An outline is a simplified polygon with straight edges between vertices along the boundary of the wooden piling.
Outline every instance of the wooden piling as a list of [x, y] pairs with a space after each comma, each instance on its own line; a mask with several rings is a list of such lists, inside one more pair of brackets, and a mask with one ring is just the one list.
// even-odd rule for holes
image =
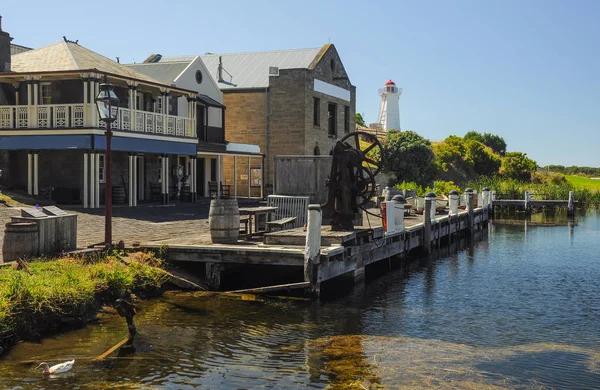
[[435, 198], [425, 197], [425, 205], [423, 214], [424, 216], [423, 239], [423, 245], [422, 245], [424, 253], [429, 254], [431, 253], [431, 237], [432, 231], [431, 208], [435, 206]]
[[573, 191], [569, 191], [568, 208], [568, 216], [574, 216], [575, 209], [574, 204], [574, 193]]
[[320, 204], [312, 204], [308, 206], [307, 232], [306, 236], [304, 260], [304, 281], [310, 283], [310, 290], [313, 295], [318, 296], [320, 292], [320, 284], [317, 280], [318, 273], [317, 270], [320, 258], [321, 240], [322, 210]]
[[529, 191], [525, 191], [525, 197], [524, 204], [525, 212], [529, 214], [531, 210], [530, 197], [530, 193]]
[[468, 230], [471, 235], [474, 233], [474, 203], [475, 195], [472, 190], [468, 189], [466, 190], [467, 200], [467, 204], [468, 220], [467, 222], [468, 226]]

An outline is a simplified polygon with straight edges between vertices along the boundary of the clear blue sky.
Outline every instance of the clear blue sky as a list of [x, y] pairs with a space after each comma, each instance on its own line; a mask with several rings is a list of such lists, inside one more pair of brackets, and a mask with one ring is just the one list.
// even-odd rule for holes
[[[551, 164], [600, 166], [600, 0], [564, 0], [342, 1], [332, 0], [274, 1], [138, 0], [94, 2], [90, 1], [2, 0], [3, 29], [10, 32], [16, 44], [38, 47], [60, 41], [64, 35], [95, 51], [112, 58], [119, 56], [122, 62], [142, 61], [151, 53], [170, 55], [216, 53], [318, 47], [329, 42], [336, 45], [352, 83], [357, 87], [357, 111], [363, 113], [368, 123], [376, 121], [380, 100], [377, 91], [391, 77], [403, 91], [401, 102], [401, 126], [432, 140], [441, 140], [451, 134], [463, 136], [469, 130], [498, 134], [506, 140], [509, 151], [524, 151], [541, 165]], [[109, 36], [102, 34], [105, 25], [113, 30]]]

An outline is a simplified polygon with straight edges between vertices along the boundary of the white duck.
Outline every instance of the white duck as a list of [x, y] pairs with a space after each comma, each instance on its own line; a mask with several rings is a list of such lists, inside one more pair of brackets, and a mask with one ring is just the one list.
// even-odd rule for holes
[[75, 360], [71, 360], [71, 361], [64, 362], [50, 367], [47, 363], [43, 362], [39, 364], [36, 368], [37, 369], [41, 368], [43, 369], [43, 373], [44, 375], [48, 375], [66, 372], [72, 369], [72, 368], [74, 364]]

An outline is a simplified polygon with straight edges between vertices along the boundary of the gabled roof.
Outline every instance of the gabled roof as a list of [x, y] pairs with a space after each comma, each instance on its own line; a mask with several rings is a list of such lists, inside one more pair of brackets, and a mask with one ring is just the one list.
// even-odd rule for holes
[[125, 66], [136, 71], [147, 75], [155, 80], [165, 84], [173, 84], [181, 74], [189, 65], [191, 61], [179, 61], [181, 62], [150, 63], [126, 64]]
[[[218, 80], [219, 57], [222, 61], [223, 69], [222, 76], [224, 80], [217, 83], [222, 90], [250, 88], [266, 88], [269, 84], [269, 67], [277, 67], [281, 69], [312, 69], [329, 46], [325, 44], [323, 47], [317, 48], [257, 52], [201, 55], [200, 57], [215, 80]], [[157, 63], [163, 63], [185, 61], [195, 58], [193, 56], [162, 56]]]
[[51, 45], [17, 54], [11, 57], [11, 71], [20, 73], [52, 72], [86, 70], [95, 70], [118, 76], [154, 83], [159, 83], [150, 77], [127, 67], [75, 43], [71, 42], [62, 41]]

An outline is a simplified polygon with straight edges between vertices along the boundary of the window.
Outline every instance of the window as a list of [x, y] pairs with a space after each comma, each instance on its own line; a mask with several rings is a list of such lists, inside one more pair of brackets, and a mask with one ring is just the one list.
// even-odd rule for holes
[[329, 103], [328, 108], [328, 135], [331, 137], [336, 137], [337, 133], [337, 105], [334, 103]]
[[330, 67], [332, 72], [335, 72], [336, 66], [335, 60], [333, 59], [331, 59], [330, 62]]
[[197, 84], [201, 84], [203, 80], [202, 72], [199, 70], [197, 70], [195, 74], [195, 79], [197, 83]]
[[100, 154], [99, 157], [98, 170], [99, 168], [99, 182], [101, 183], [105, 183], [105, 177], [106, 179], [105, 172], [105, 154]]
[[316, 126], [320, 126], [320, 98], [313, 98], [313, 125]]
[[41, 88], [41, 103], [42, 105], [46, 105], [51, 104], [52, 96], [52, 94], [51, 83], [47, 82], [49, 83], [42, 83], [40, 84]]
[[349, 133], [350, 129], [350, 111], [349, 106], [345, 106], [344, 109], [344, 131], [345, 133]]
[[162, 113], [162, 97], [158, 97], [158, 99], [156, 101], [155, 108], [155, 112], [158, 113]]

